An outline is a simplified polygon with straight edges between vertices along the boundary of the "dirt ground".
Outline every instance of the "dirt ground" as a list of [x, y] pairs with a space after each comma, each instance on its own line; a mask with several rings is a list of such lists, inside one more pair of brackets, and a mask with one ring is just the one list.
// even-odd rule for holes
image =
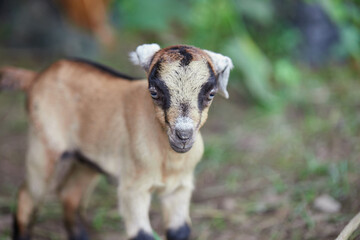
[[[308, 102], [288, 107], [283, 112], [267, 113], [249, 104], [235, 92], [231, 92], [232, 99], [227, 101], [217, 97], [211, 109], [209, 119], [202, 131], [206, 145], [205, 156], [196, 171], [196, 189], [194, 193], [191, 207], [192, 227], [192, 239], [202, 240], [309, 239], [334, 239], [352, 216], [360, 209], [359, 165], [358, 161], [359, 145], [358, 131], [359, 114], [349, 113], [353, 109], [360, 109], [353, 99], [360, 94], [351, 89], [360, 84], [351, 82], [344, 91], [348, 91], [350, 97], [354, 94], [353, 98], [332, 104], [337, 100], [336, 92], [331, 92], [331, 88], [309, 91]], [[0, 240], [10, 239], [11, 216], [14, 208], [16, 191], [24, 179], [24, 158], [26, 147], [26, 135], [27, 123], [24, 107], [24, 96], [20, 93], [0, 93]], [[116, 194], [115, 186], [109, 184], [102, 177], [89, 204], [87, 215], [91, 238], [101, 240], [124, 239], [123, 224], [117, 213]], [[39, 213], [34, 230], [34, 239], [45, 240], [66, 239], [61, 219], [61, 205], [51, 196]], [[330, 196], [341, 205], [341, 210], [332, 213], [314, 208], [314, 201], [323, 194]], [[155, 195], [150, 215], [151, 221], [155, 231], [163, 238], [159, 205]], [[323, 95], [327, 97], [325, 101], [317, 99]], [[353, 104], [343, 108], [349, 101]]]

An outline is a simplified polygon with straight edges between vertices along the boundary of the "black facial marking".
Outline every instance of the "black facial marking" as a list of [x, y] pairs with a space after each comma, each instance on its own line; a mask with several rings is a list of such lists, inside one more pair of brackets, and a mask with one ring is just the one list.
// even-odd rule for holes
[[185, 103], [181, 103], [180, 106], [182, 112], [182, 116], [187, 116], [189, 112], [189, 104]]
[[179, 52], [183, 57], [180, 64], [183, 66], [185, 66], [189, 65], [193, 58], [192, 54], [188, 52], [185, 48], [181, 48], [180, 47]]
[[209, 77], [208, 81], [215, 81], [213, 82], [217, 83], [217, 77], [214, 72], [212, 68], [211, 67], [209, 62], [207, 62], [207, 65], [209, 72], [210, 77]]
[[164, 119], [165, 117], [165, 123], [170, 126], [170, 123], [168, 119], [167, 111], [164, 111], [164, 116], [165, 114]]
[[161, 64], [162, 60], [159, 60], [153, 67], [150, 72], [148, 80], [149, 82], [149, 88], [151, 87], [155, 87], [158, 92], [158, 99], [154, 100], [155, 103], [162, 107], [162, 109], [166, 112], [167, 108], [168, 110], [170, 106], [170, 94], [168, 88], [165, 83], [161, 80], [159, 72], [161, 69]]
[[159, 71], [160, 71], [162, 66], [161, 65], [163, 60], [161, 59], [157, 61], [152, 68], [150, 73], [149, 75], [149, 79], [159, 79]]
[[129, 239], [132, 240], [155, 240], [153, 236], [147, 233], [142, 230], [140, 231], [139, 231], [136, 237]]
[[179, 228], [174, 230], [172, 229], [167, 230], [166, 234], [167, 240], [188, 240], [190, 237], [191, 230], [189, 226], [185, 223], [184, 225]]
[[208, 67], [210, 76], [205, 84], [202, 86], [198, 96], [198, 107], [201, 112], [209, 103], [208, 96], [211, 90], [215, 89], [217, 84], [217, 79], [208, 62]]
[[101, 71], [110, 75], [128, 80], [134, 80], [138, 79], [119, 72], [107, 66], [85, 59], [79, 58], [70, 58], [68, 59], [75, 62], [79, 62], [84, 63], [97, 69]]
[[174, 46], [169, 49], [169, 51], [174, 51], [179, 53], [182, 57], [182, 58], [180, 62], [181, 66], [185, 66], [189, 65], [193, 58], [192, 54], [186, 50], [192, 48], [189, 46]]

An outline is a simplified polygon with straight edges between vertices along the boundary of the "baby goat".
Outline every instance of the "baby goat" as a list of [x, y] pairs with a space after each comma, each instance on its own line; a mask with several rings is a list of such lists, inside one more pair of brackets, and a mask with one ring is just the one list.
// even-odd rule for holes
[[60, 159], [70, 157], [77, 159], [57, 191], [63, 205], [65, 225], [70, 240], [84, 240], [88, 238], [81, 221], [80, 210], [99, 171], [115, 177], [118, 182], [118, 195], [121, 214], [124, 220], [128, 237], [135, 240], [154, 240], [148, 214], [152, 192], [157, 191], [161, 197], [163, 216], [167, 230], [166, 235], [168, 240], [184, 240], [190, 237], [189, 205], [193, 188], [193, 172], [203, 153], [203, 142], [199, 130], [206, 120], [209, 106], [217, 92], [228, 99], [227, 84], [230, 70], [233, 66], [231, 59], [222, 55], [190, 46], [178, 45], [162, 49], [156, 44], [144, 44], [130, 54], [131, 61], [144, 68], [147, 74], [147, 80], [129, 81], [129, 78], [101, 65], [79, 60], [62, 60], [55, 63], [41, 73], [10, 67], [2, 69], [0, 80], [0, 87], [24, 90], [27, 94], [27, 109], [30, 122], [28, 149], [26, 157], [26, 179], [18, 194], [18, 201], [14, 220], [13, 239], [30, 240], [32, 224], [36, 210], [42, 202], [49, 187], [49, 183]]

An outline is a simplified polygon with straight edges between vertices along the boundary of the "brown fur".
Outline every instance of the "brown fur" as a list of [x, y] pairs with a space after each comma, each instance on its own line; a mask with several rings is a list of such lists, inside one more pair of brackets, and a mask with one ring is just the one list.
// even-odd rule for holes
[[169, 50], [173, 48], [186, 47], [186, 51], [190, 53], [193, 57], [193, 61], [198, 61], [202, 59], [206, 59], [209, 62], [212, 69], [214, 72], [214, 68], [211, 60], [209, 56], [203, 51], [202, 50], [195, 47], [184, 45], [173, 45], [175, 46], [171, 46], [162, 49], [157, 52], [156, 53], [153, 58], [152, 63], [150, 66], [151, 69], [156, 63], [158, 61], [162, 58], [168, 62], [172, 62], [181, 60], [181, 56], [175, 52], [169, 52]]

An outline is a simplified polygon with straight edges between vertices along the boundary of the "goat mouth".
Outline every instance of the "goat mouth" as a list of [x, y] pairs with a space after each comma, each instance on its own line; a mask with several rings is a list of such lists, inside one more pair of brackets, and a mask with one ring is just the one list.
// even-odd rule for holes
[[[174, 143], [170, 142], [170, 145], [173, 150], [178, 153], [185, 153], [189, 151], [192, 147], [192, 144], [188, 146], [181, 144], [178, 145]], [[180, 147], [179, 145], [184, 145]]]

